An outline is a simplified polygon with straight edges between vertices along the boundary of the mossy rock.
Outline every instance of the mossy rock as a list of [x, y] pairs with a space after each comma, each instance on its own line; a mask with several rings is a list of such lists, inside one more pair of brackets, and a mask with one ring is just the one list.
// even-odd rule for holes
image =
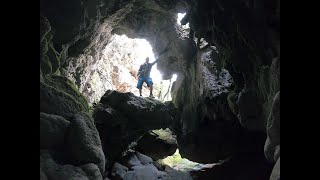
[[45, 37], [44, 39], [40, 44], [40, 56], [42, 56], [46, 54], [48, 50], [48, 43]]
[[47, 54], [52, 65], [52, 73], [55, 74], [58, 70], [60, 67], [60, 60], [58, 52], [54, 49], [52, 42], [51, 42], [47, 44], [49, 45], [49, 46]]
[[52, 70], [52, 66], [48, 56], [46, 55], [44, 55], [42, 59], [42, 61], [40, 61], [40, 66], [42, 70], [42, 73], [45, 74], [51, 74]]
[[72, 116], [70, 126], [67, 133], [65, 137], [65, 143], [67, 150], [68, 157], [71, 163], [77, 165], [81, 165], [89, 163], [93, 163], [97, 165], [101, 173], [104, 173], [105, 167], [105, 156], [103, 152], [100, 138], [97, 130], [94, 123], [92, 116], [87, 113], [79, 113]]
[[60, 148], [63, 146], [65, 133], [68, 128], [70, 124], [70, 122], [63, 118], [63, 117], [51, 114], [40, 112], [40, 148], [43, 149], [51, 149]]
[[44, 38], [47, 34], [50, 30], [51, 32], [51, 27], [49, 22], [46, 17], [45, 17], [41, 15], [40, 16], [40, 42], [42, 42]]
[[73, 114], [80, 112], [89, 112], [89, 106], [86, 100], [77, 89], [73, 83], [65, 77], [61, 76], [49, 75], [51, 76], [45, 76], [43, 82], [40, 81], [40, 112], [45, 112], [47, 113], [59, 115], [64, 117], [68, 117]]
[[43, 82], [44, 81], [43, 74], [40, 66], [40, 82]]

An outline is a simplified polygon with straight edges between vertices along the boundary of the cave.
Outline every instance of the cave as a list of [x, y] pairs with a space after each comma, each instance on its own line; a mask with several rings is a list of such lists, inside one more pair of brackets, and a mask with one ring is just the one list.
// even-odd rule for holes
[[[237, 0], [216, 1], [202, 0], [98, 0], [91, 1], [72, 0], [40, 0], [40, 180], [63, 180], [76, 179], [109, 180], [150, 180], [154, 179], [209, 180], [280, 180], [280, 0]], [[153, 84], [153, 97], [149, 97], [149, 84], [142, 84], [142, 98], [136, 86], [140, 77], [138, 72], [140, 65], [144, 63], [146, 57], [150, 57], [150, 63], [156, 62], [150, 71]]]

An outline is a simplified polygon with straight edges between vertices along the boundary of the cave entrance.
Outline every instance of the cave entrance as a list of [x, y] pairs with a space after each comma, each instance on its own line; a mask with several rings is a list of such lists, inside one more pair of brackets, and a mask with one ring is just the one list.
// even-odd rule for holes
[[[109, 89], [116, 90], [122, 92], [131, 92], [137, 96], [139, 96], [139, 91], [136, 87], [138, 80], [137, 73], [141, 64], [145, 62], [146, 57], [149, 57], [151, 63], [157, 59], [154, 56], [152, 48], [149, 42], [144, 39], [133, 39], [129, 38], [125, 35], [119, 35], [115, 34], [111, 37], [111, 41], [106, 46], [103, 51], [101, 59], [97, 65], [97, 69], [90, 79], [89, 82], [92, 93], [91, 103], [99, 101], [102, 95]], [[161, 101], [169, 101], [172, 99], [170, 91], [171, 91], [172, 83], [177, 79], [177, 75], [174, 74], [170, 80], [163, 80], [161, 72], [157, 68], [157, 63], [152, 68], [150, 75], [153, 82], [153, 94], [155, 98]], [[145, 82], [143, 85], [142, 92], [143, 97], [148, 97], [150, 92]]]
[[177, 24], [181, 26], [182, 26], [183, 29], [189, 29], [189, 22], [184, 25], [181, 25], [181, 20], [185, 17], [186, 13], [178, 13], [177, 16], [178, 16], [177, 19]]

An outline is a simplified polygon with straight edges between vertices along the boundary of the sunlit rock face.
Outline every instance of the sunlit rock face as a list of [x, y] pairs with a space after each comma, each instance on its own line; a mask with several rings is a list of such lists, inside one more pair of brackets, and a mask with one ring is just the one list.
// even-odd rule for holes
[[[153, 54], [151, 45], [144, 39], [131, 39], [124, 35], [121, 36], [117, 35], [113, 35], [110, 40], [110, 42], [105, 48], [102, 53], [100, 60], [95, 64], [96, 68], [90, 73], [92, 74], [87, 81], [86, 86], [81, 86], [80, 90], [87, 98], [90, 103], [97, 103], [105, 92], [110, 89], [113, 90], [117, 90], [121, 92], [131, 92], [139, 97], [139, 92], [136, 87], [138, 80], [137, 72], [141, 64], [145, 62], [146, 57], [150, 57], [150, 62], [156, 61]], [[157, 69], [157, 65], [154, 65], [151, 71], [151, 78], [153, 79], [154, 87], [153, 93], [156, 98], [162, 101], [166, 100], [171, 100], [171, 94], [169, 93], [165, 96], [166, 92], [170, 92], [171, 87], [173, 80], [162, 80], [162, 75]], [[145, 97], [149, 96], [149, 89], [144, 82], [142, 94]], [[69, 77], [73, 79], [73, 76]]]
[[[102, 20], [101, 25], [94, 30], [91, 35], [75, 40], [76, 41], [62, 46], [63, 57], [64, 61], [60, 71], [77, 85], [79, 89], [87, 98], [90, 103], [97, 102], [107, 89], [111, 89], [129, 92], [132, 92], [137, 95], [137, 89], [133, 87], [137, 79], [130, 77], [129, 73], [133, 74], [138, 68], [135, 63], [142, 60], [137, 58], [132, 51], [135, 49], [134, 44], [128, 43], [121, 47], [114, 42], [113, 34], [124, 34], [130, 38], [142, 38], [147, 40], [150, 44], [156, 57], [160, 59], [159, 63], [152, 68], [158, 68], [162, 75], [163, 81], [155, 84], [154, 91], [154, 96], [161, 100], [171, 100], [170, 88], [173, 80], [169, 81], [173, 76], [173, 74], [182, 74], [186, 72], [188, 63], [195, 54], [195, 44], [193, 40], [187, 38], [187, 31], [177, 24], [177, 12], [181, 12], [186, 7], [185, 3], [181, 2], [138, 1], [140, 2], [121, 1], [113, 6], [109, 3], [108, 10], [112, 13]], [[109, 57], [108, 56], [114, 52], [121, 55]], [[148, 96], [148, 88], [144, 90], [144, 96]], [[118, 63], [119, 59], [129, 59]], [[158, 80], [159, 75], [151, 77]], [[113, 73], [119, 73], [113, 77]], [[127, 53], [122, 55], [120, 52]], [[113, 65], [117, 66], [114, 70]], [[109, 52], [105, 51], [109, 48]]]

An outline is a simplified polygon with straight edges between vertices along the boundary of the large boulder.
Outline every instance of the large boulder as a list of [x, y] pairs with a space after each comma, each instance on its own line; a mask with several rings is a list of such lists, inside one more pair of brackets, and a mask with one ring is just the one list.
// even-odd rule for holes
[[93, 116], [102, 141], [103, 149], [108, 159], [112, 162], [115, 158], [120, 157], [122, 153], [127, 149], [129, 144], [137, 139], [149, 130], [169, 127], [172, 122], [172, 118], [169, 113], [167, 106], [155, 99], [138, 97], [130, 93], [123, 93], [116, 91], [110, 91], [109, 89], [101, 99], [99, 104], [94, 111]]
[[68, 180], [72, 179], [87, 180], [101, 180], [103, 179], [101, 174], [96, 164], [91, 163], [85, 164], [81, 166], [78, 167], [70, 164], [59, 164], [53, 160], [53, 159], [50, 154], [46, 152], [42, 152], [41, 154], [40, 152], [40, 180], [46, 180], [50, 179], [55, 180]]
[[129, 92], [127, 93], [123, 93], [116, 91], [112, 91], [108, 90], [101, 99], [100, 103], [112, 108], [120, 112], [129, 119], [130, 125], [144, 129], [154, 129], [165, 128], [171, 124], [172, 118], [169, 113], [167, 107], [161, 102], [157, 100], [150, 98], [144, 98], [135, 96], [134, 94]]
[[105, 169], [105, 157], [102, 148], [100, 139], [99, 134], [94, 124], [93, 118], [89, 115], [84, 113], [80, 113], [73, 116], [69, 129], [68, 133], [66, 136], [66, 147], [69, 160], [72, 164], [79, 165], [87, 164], [89, 163], [93, 163], [97, 165], [102, 175]]
[[171, 131], [168, 129], [164, 130], [160, 129], [155, 131], [150, 131], [143, 136], [142, 138], [137, 141], [137, 145], [136, 150], [150, 157], [154, 160], [162, 159], [175, 153], [175, 152], [178, 147], [177, 142]]
[[66, 134], [67, 129], [70, 124], [70, 122], [60, 116], [51, 114], [48, 114], [40, 112], [40, 149], [44, 149], [57, 148], [62, 146], [64, 142], [65, 132]]
[[65, 77], [61, 76], [53, 75], [45, 76], [43, 82], [40, 82], [40, 112], [44, 112], [46, 113], [59, 115], [65, 117], [69, 117], [76, 113], [83, 112], [89, 112], [89, 106], [86, 100], [80, 93], [72, 82]]

